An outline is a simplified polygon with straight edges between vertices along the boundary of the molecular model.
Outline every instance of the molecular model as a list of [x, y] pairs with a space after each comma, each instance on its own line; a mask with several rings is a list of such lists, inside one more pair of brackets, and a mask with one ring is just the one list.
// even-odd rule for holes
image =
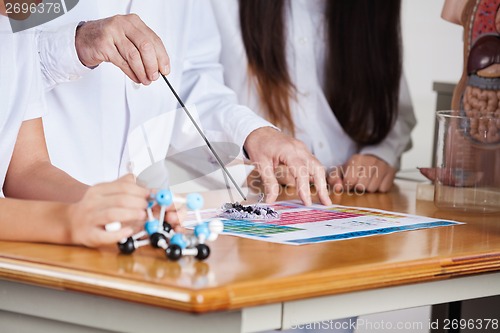
[[271, 207], [267, 207], [260, 205], [261, 200], [257, 204], [245, 206], [237, 202], [233, 203], [225, 203], [221, 208], [221, 212], [218, 217], [235, 220], [251, 220], [255, 221], [264, 220], [276, 220], [280, 218], [280, 213]]
[[[210, 253], [210, 248], [204, 243], [207, 241], [215, 241], [223, 229], [223, 223], [218, 219], [211, 219], [207, 221], [203, 221], [201, 217], [200, 210], [203, 206], [203, 199], [201, 195], [196, 193], [189, 194], [185, 199], [179, 198], [175, 198], [169, 190], [160, 190], [156, 194], [149, 202], [147, 213], [148, 219], [145, 224], [143, 230], [122, 241], [118, 244], [121, 253], [127, 254], [131, 254], [138, 248], [148, 245], [163, 249], [170, 260], [177, 261], [183, 256], [193, 256], [199, 260], [203, 260], [209, 257]], [[164, 221], [166, 209], [175, 202], [184, 203], [188, 209], [194, 212], [196, 217], [197, 223], [192, 233], [188, 234], [180, 233], [176, 233], [168, 222]], [[153, 215], [152, 209], [156, 205], [160, 206], [160, 214], [157, 220]]]

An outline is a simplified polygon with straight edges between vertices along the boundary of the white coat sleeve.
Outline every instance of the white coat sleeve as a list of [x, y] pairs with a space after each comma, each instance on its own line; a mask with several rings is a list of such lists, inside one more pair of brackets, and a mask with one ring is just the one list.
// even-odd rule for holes
[[237, 96], [231, 89], [225, 86], [223, 76], [223, 68], [219, 61], [221, 46], [220, 37], [210, 2], [202, 0], [195, 3], [192, 8], [191, 22], [187, 48], [188, 51], [184, 60], [180, 94], [187, 104], [195, 105], [199, 115], [201, 124], [208, 136], [214, 135], [211, 139], [219, 140], [223, 137], [230, 142], [242, 147], [248, 135], [253, 131], [262, 127], [275, 127], [246, 107], [237, 104]]
[[411, 132], [416, 124], [416, 120], [406, 79], [403, 74], [401, 81], [400, 87], [399, 106], [398, 117], [392, 129], [384, 140], [380, 143], [376, 145], [365, 146], [360, 151], [361, 154], [370, 154], [378, 157], [397, 169], [400, 167], [400, 159], [403, 152], [408, 150], [412, 147], [411, 136]]
[[36, 39], [42, 74], [43, 75], [44, 87], [47, 92], [59, 84], [77, 80], [91, 70], [82, 64], [77, 55], [75, 44], [75, 35], [79, 22], [74, 22], [63, 26], [55, 27], [48, 27], [37, 30], [36, 35]]
[[[29, 102], [28, 107], [24, 116], [24, 121], [34, 119], [48, 115], [48, 110], [45, 98], [45, 94], [43, 93], [42, 86], [42, 79], [40, 73], [34, 73], [33, 76], [32, 85], [30, 89], [31, 93], [30, 96], [32, 97]], [[38, 66], [35, 66], [35, 72], [38, 68]]]

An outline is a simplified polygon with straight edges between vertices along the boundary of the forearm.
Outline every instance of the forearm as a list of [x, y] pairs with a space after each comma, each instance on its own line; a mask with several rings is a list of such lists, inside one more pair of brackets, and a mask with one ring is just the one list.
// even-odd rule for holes
[[41, 242], [67, 244], [71, 244], [70, 227], [68, 217], [69, 204], [51, 202], [42, 202], [11, 199], [0, 199], [0, 239], [12, 241]]
[[66, 202], [68, 203], [75, 202], [81, 199], [87, 190], [88, 186], [76, 180], [61, 170], [55, 167], [48, 161], [43, 161], [33, 165], [28, 169], [16, 172], [10, 169], [6, 178], [3, 190], [6, 197], [33, 200], [44, 200]]
[[[57, 202], [19, 200], [15, 199], [0, 199], [0, 240], [4, 240], [81, 245], [93, 247], [116, 243], [122, 239], [130, 237], [136, 229], [144, 224], [150, 191], [136, 184], [133, 175], [127, 175], [113, 182], [99, 184], [88, 189], [82, 199], [72, 204]], [[119, 221], [124, 225], [120, 230], [108, 232], [105, 228], [106, 224]]]
[[66, 202], [74, 202], [81, 199], [87, 188], [87, 186], [75, 180], [61, 170], [52, 165], [49, 157], [44, 138], [42, 121], [39, 117], [28, 121], [24, 121], [19, 131], [17, 139], [5, 180], [3, 190], [5, 196], [19, 199], [44, 200], [50, 200]]

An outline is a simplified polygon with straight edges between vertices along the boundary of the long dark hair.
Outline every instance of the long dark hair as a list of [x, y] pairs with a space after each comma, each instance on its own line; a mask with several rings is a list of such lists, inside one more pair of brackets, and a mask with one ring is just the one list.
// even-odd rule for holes
[[[326, 34], [325, 82], [324, 91], [332, 110], [346, 133], [356, 142], [361, 145], [375, 144], [381, 142], [388, 134], [397, 116], [398, 108], [399, 85], [402, 65], [402, 50], [400, 20], [401, 0], [326, 0], [325, 22]], [[249, 64], [249, 72], [257, 81], [259, 95], [269, 120], [294, 134], [294, 127], [290, 110], [290, 98], [294, 97], [295, 89], [288, 73], [285, 50], [286, 46], [285, 19], [287, 2], [283, 0], [240, 0], [240, 21], [243, 41]]]

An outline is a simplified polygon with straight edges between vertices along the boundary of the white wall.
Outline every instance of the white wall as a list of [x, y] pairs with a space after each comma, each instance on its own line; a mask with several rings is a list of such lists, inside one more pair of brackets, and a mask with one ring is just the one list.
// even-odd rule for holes
[[413, 149], [403, 155], [402, 169], [410, 169], [419, 166], [430, 166], [431, 160], [432, 144], [436, 95], [432, 88], [432, 81], [457, 82], [461, 76], [462, 66], [462, 27], [443, 20], [440, 16], [444, 0], [403, 0], [402, 23], [402, 28], [404, 47], [404, 68], [413, 102], [418, 124], [412, 133]]

